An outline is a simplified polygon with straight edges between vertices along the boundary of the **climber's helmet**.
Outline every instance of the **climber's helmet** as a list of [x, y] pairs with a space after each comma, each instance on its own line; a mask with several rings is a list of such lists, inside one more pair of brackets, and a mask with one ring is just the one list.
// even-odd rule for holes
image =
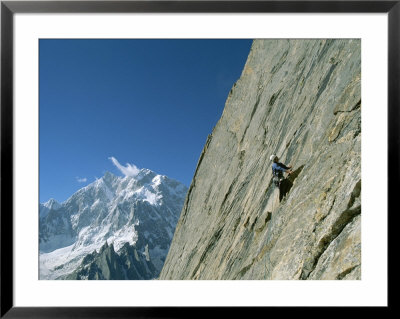
[[278, 159], [277, 155], [273, 154], [275, 155], [271, 155], [270, 157], [270, 161], [271, 161], [275, 162], [279, 160]]

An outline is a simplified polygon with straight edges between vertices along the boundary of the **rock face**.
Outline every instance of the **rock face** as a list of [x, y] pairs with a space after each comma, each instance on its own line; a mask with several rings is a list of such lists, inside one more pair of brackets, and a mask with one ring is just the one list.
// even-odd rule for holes
[[[301, 279], [361, 279], [361, 41], [356, 39], [313, 40], [255, 40], [241, 76], [230, 92], [221, 118], [209, 136], [202, 152], [177, 225], [172, 243], [159, 279], [276, 279], [280, 280]], [[279, 191], [272, 182], [272, 171], [269, 156], [277, 153], [281, 162], [293, 165], [293, 172], [286, 182], [283, 199], [279, 200]]]

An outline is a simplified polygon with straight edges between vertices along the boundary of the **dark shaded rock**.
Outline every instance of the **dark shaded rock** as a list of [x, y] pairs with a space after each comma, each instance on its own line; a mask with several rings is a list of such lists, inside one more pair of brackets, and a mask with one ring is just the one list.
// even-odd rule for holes
[[158, 276], [157, 269], [148, 258], [136, 250], [136, 248], [126, 243], [121, 249], [118, 254], [115, 251], [113, 245], [104, 244], [98, 252], [94, 251], [94, 252], [85, 256], [80, 266], [75, 271], [64, 278], [60, 278], [58, 279], [81, 280], [131, 280], [154, 279], [155, 276]]

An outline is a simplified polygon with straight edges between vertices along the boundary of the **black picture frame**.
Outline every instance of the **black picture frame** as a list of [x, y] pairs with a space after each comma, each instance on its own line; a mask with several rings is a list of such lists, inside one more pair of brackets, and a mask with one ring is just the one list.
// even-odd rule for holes
[[[63, 307], [58, 308], [48, 307], [14, 307], [13, 298], [13, 163], [13, 23], [14, 13], [95, 13], [142, 12], [183, 13], [242, 12], [253, 13], [257, 12], [286, 13], [388, 13], [388, 19], [388, 173], [388, 221], [391, 213], [399, 213], [399, 207], [395, 182], [399, 179], [399, 126], [396, 122], [399, 118], [400, 66], [399, 60], [400, 54], [400, 0], [392, 1], [340, 1], [1, 1], [1, 221], [1, 283], [1, 318], [168, 318], [189, 317], [212, 314], [216, 316], [226, 316], [226, 309], [222, 307], [213, 308], [203, 307], [198, 308], [186, 307]], [[234, 315], [250, 316], [249, 309], [241, 307], [234, 310]], [[289, 309], [298, 315], [309, 310], [305, 308], [292, 307]], [[391, 306], [388, 298], [388, 307], [381, 307], [386, 310]]]

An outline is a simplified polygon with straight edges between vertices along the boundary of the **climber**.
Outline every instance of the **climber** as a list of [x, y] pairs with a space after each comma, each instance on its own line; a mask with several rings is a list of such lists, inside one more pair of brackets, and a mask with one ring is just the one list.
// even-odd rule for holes
[[289, 176], [292, 172], [292, 169], [291, 171], [292, 166], [291, 165], [287, 166], [282, 163], [279, 162], [279, 158], [275, 155], [271, 155], [269, 160], [273, 161], [272, 167], [273, 177], [274, 184], [279, 188], [279, 201], [281, 201], [285, 195], [286, 195], [290, 188], [291, 188], [292, 184], [288, 179], [285, 179], [283, 173], [286, 172]]
[[287, 166], [282, 163], [279, 162], [279, 159], [277, 155], [271, 155], [269, 160], [273, 161], [272, 168], [274, 184], [279, 187], [284, 178], [283, 173], [285, 172], [291, 175], [292, 171], [291, 169], [292, 167], [291, 165]]

